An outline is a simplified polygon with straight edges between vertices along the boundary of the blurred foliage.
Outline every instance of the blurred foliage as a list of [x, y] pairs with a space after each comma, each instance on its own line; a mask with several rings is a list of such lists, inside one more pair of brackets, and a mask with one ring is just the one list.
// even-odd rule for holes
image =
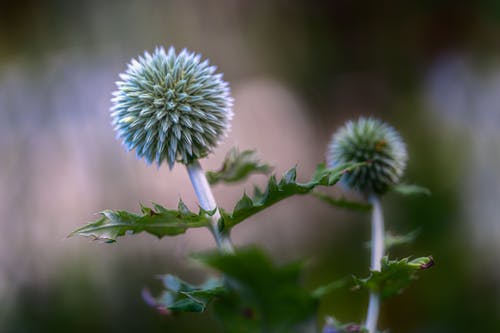
[[368, 212], [371, 211], [371, 204], [364, 202], [355, 201], [351, 200], [348, 200], [343, 197], [339, 198], [335, 198], [328, 195], [320, 192], [314, 191], [312, 195], [334, 207], [364, 212]]
[[206, 328], [207, 332], [217, 332], [221, 330], [208, 315], [188, 314], [174, 318], [166, 317], [147, 306], [141, 297], [141, 287], [150, 283], [152, 278], [164, 264], [165, 256], [151, 256], [144, 260], [143, 255], [139, 253], [126, 257], [118, 256], [108, 265], [109, 273], [96, 284], [95, 278], [88, 268], [95, 267], [86, 261], [60, 263], [58, 270], [48, 282], [33, 281], [21, 287], [15, 298], [15, 307], [8, 309], [2, 303], [0, 310], [4, 317], [1, 324], [2, 332], [16, 333], [31, 332], [73, 332], [77, 333], [92, 332], [165, 332], [196, 331], [201, 326]]
[[267, 174], [273, 170], [271, 166], [260, 161], [255, 150], [245, 150], [240, 152], [238, 148], [231, 148], [226, 155], [221, 168], [216, 171], [207, 171], [206, 176], [208, 181], [212, 186], [221, 182], [228, 183], [234, 183], [243, 181], [252, 174], [258, 173], [263, 174]]
[[[150, 303], [161, 312], [169, 314], [181, 312], [205, 312], [209, 304], [213, 302], [215, 315], [228, 333], [265, 332], [315, 332], [315, 316], [320, 299], [326, 295], [347, 285], [346, 278], [309, 291], [303, 287], [302, 278], [304, 267], [303, 263], [292, 263], [278, 267], [259, 248], [254, 248], [238, 249], [235, 254], [216, 251], [194, 255], [196, 260], [222, 273], [223, 278], [211, 278], [202, 284], [197, 286], [187, 283], [172, 275], [167, 275], [162, 278], [165, 289], [161, 295]], [[380, 292], [384, 300], [399, 294], [417, 278], [417, 272], [428, 269], [434, 265], [432, 257], [412, 259], [390, 260], [385, 256], [382, 261], [382, 272], [372, 271], [369, 277], [364, 279], [354, 278], [356, 289], [363, 288]], [[335, 327], [339, 327], [345, 330], [360, 327], [353, 332], [361, 331], [361, 325], [336, 323]]]
[[[218, 297], [223, 297], [226, 292], [224, 285], [224, 281], [221, 279], [211, 278], [199, 286], [192, 285], [170, 274], [166, 274], [162, 279], [165, 288], [166, 288], [157, 300], [153, 300], [150, 305], [154, 306], [161, 312], [163, 309], [165, 313], [178, 312], [202, 312], [206, 311], [208, 304], [214, 299]], [[150, 297], [147, 295], [146, 299]]]
[[277, 266], [260, 250], [256, 248], [239, 249], [235, 254], [222, 254], [215, 252], [195, 256], [206, 265], [224, 273], [229, 291], [228, 295], [222, 297], [220, 301], [215, 303], [215, 313], [228, 333], [273, 332], [308, 332], [304, 327], [300, 328], [301, 323], [308, 327], [307, 322], [314, 322], [314, 314], [316, 307], [316, 301], [307, 290], [301, 286], [301, 274], [303, 267], [302, 263], [294, 263], [281, 266]]

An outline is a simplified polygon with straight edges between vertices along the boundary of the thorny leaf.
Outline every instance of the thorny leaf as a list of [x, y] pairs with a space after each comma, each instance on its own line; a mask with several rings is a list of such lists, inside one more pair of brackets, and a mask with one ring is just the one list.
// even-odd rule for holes
[[206, 173], [207, 178], [210, 184], [213, 185], [223, 182], [228, 183], [233, 183], [245, 180], [249, 176], [254, 173], [263, 174], [267, 174], [272, 171], [272, 166], [262, 162], [258, 159], [257, 154], [254, 150], [245, 150], [241, 152], [236, 148], [232, 148], [226, 155], [220, 170], [216, 171], [210, 171]]
[[327, 168], [322, 162], [317, 168], [315, 173], [310, 181], [306, 183], [300, 183], [296, 182], [296, 167], [292, 168], [285, 172], [278, 182], [274, 174], [269, 178], [268, 183], [264, 191], [256, 187], [253, 196], [249, 196], [245, 193], [235, 206], [232, 212], [228, 212], [221, 210], [222, 221], [221, 225], [225, 228], [231, 228], [251, 216], [265, 209], [282, 200], [294, 195], [301, 194], [306, 194], [310, 192], [317, 186], [332, 186], [336, 184], [345, 173], [349, 172], [366, 163], [348, 163], [332, 169]]
[[202, 312], [206, 311], [208, 304], [218, 297], [224, 295], [227, 291], [222, 279], [211, 278], [201, 285], [193, 285], [186, 282], [173, 275], [169, 274], [161, 277], [164, 285], [165, 289], [159, 297], [155, 299], [150, 296], [149, 292], [143, 293], [144, 298], [148, 304], [156, 308], [161, 312], [165, 313], [178, 312]]
[[179, 201], [178, 210], [170, 210], [158, 204], [154, 204], [152, 208], [141, 206], [141, 214], [136, 214], [125, 211], [117, 210], [106, 210], [101, 212], [102, 217], [98, 220], [88, 224], [72, 232], [69, 236], [83, 236], [107, 242], [115, 242], [118, 237], [128, 234], [134, 234], [142, 232], [146, 232], [161, 238], [165, 236], [173, 236], [181, 234], [190, 228], [196, 228], [208, 226], [210, 222], [208, 215], [212, 213], [200, 209], [200, 213], [194, 213], [189, 210], [182, 201]]
[[400, 260], [389, 260], [387, 256], [382, 259], [382, 267], [381, 271], [371, 271], [370, 276], [363, 279], [353, 277], [357, 288], [366, 288], [372, 291], [379, 292], [381, 296], [382, 300], [386, 299], [401, 293], [412, 281], [418, 278], [418, 272], [434, 266], [434, 259], [430, 256], [428, 257], [421, 257], [410, 261], [408, 257]]

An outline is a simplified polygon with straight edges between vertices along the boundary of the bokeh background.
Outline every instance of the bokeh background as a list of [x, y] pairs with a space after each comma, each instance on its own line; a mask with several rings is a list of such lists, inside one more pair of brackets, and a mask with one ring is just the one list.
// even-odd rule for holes
[[[208, 315], [185, 315], [174, 318], [164, 317], [146, 306], [139, 295], [144, 285], [156, 292], [161, 287], [154, 275], [171, 272], [195, 282], [204, 279], [208, 273], [188, 260], [189, 253], [214, 247], [207, 231], [197, 230], [175, 238], [158, 240], [148, 235], [127, 237], [112, 245], [65, 237], [71, 230], [97, 217], [94, 213], [106, 208], [138, 210], [138, 203], [158, 202], [173, 207], [181, 196], [192, 209], [197, 205], [184, 168], [149, 167], [122, 149], [111, 128], [108, 109], [115, 81], [129, 59], [158, 45], [187, 48], [207, 56], [229, 80], [235, 100], [233, 129], [227, 140], [202, 164], [216, 169], [228, 148], [257, 149], [262, 159], [275, 165], [277, 174], [298, 164], [300, 180], [307, 180], [323, 157], [330, 134], [346, 120], [363, 114], [379, 117], [394, 125], [407, 141], [411, 158], [405, 179], [432, 189], [432, 197], [403, 198], [390, 194], [384, 198], [388, 228], [399, 233], [420, 229], [416, 242], [393, 251], [395, 257], [433, 255], [438, 264], [401, 295], [383, 305], [381, 325], [395, 333], [500, 332], [500, 36], [500, 5], [496, 0], [464, 1], [285, 1], [176, 0], [168, 1], [34, 1], [0, 1], [0, 332], [163, 332], [220, 331], [219, 324]], [[304, 283], [310, 288], [350, 274], [366, 275], [369, 257], [364, 244], [369, 236], [369, 215], [335, 210], [314, 199], [301, 197], [284, 202], [236, 227], [233, 237], [238, 246], [256, 243], [268, 250], [277, 262], [308, 258]], [[323, 301], [318, 320], [331, 313], [342, 321], [363, 321], [368, 295], [345, 290], [332, 294]], [[249, 183], [264, 184], [265, 178], [256, 176], [244, 185], [214, 188], [221, 205], [230, 209]]]

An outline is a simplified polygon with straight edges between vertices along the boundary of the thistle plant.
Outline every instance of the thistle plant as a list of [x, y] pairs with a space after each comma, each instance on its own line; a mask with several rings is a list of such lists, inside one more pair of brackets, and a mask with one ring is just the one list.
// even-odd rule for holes
[[[404, 172], [408, 158], [406, 146], [398, 132], [391, 126], [377, 119], [362, 117], [355, 121], [349, 121], [334, 134], [328, 146], [327, 159], [328, 165], [331, 167], [348, 162], [359, 162], [366, 161], [367, 164], [345, 174], [340, 181], [344, 186], [360, 193], [365, 196], [372, 206], [371, 259], [370, 268], [373, 273], [381, 273], [385, 249], [385, 231], [383, 213], [379, 197], [398, 184]], [[369, 333], [375, 333], [380, 310], [381, 292], [375, 288], [370, 293], [369, 302], [365, 326]]]
[[[221, 273], [219, 277], [211, 277], [204, 283], [196, 286], [168, 273], [161, 278], [165, 289], [155, 298], [147, 290], [143, 294], [144, 301], [164, 314], [207, 311], [209, 304], [213, 304], [213, 312], [221, 322], [225, 332], [234, 333], [261, 332], [317, 332], [314, 318], [321, 298], [336, 289], [339, 284], [335, 282], [311, 291], [304, 288], [299, 280], [304, 267], [298, 262], [277, 267], [260, 249], [253, 247], [234, 249], [230, 237], [231, 230], [250, 217], [294, 195], [312, 194], [337, 207], [366, 211], [373, 208], [374, 234], [373, 240], [372, 275], [367, 279], [355, 279], [354, 283], [374, 290], [366, 325], [375, 329], [378, 315], [379, 296], [390, 296], [408, 284], [417, 270], [430, 263], [427, 258], [393, 261], [383, 258], [383, 220], [378, 197], [397, 183], [402, 175], [406, 160], [406, 152], [404, 144], [394, 129], [372, 118], [349, 123], [333, 138], [328, 157], [328, 166], [321, 162], [308, 182], [297, 182], [295, 166], [279, 177], [270, 174], [265, 188], [256, 187], [252, 195], [244, 193], [231, 211], [217, 205], [210, 186], [243, 182], [252, 174], [268, 175], [272, 169], [268, 164], [260, 161], [254, 151], [230, 149], [220, 169], [205, 173], [198, 160], [207, 156], [228, 132], [233, 114], [229, 85], [209, 62], [197, 54], [184, 50], [177, 54], [173, 47], [166, 51], [160, 47], [151, 54], [147, 52], [130, 62], [117, 83], [117, 89], [113, 94], [111, 114], [114, 128], [127, 150], [132, 150], [149, 164], [155, 163], [159, 168], [166, 162], [170, 170], [176, 162], [185, 165], [201, 208], [194, 213], [180, 200], [176, 209], [167, 208], [157, 203], [150, 207], [141, 205], [140, 214], [119, 210], [103, 210], [100, 218], [70, 233], [112, 243], [124, 235], [146, 232], [160, 238], [179, 235], [192, 228], [209, 228], [217, 243], [218, 250], [193, 255], [194, 260]], [[320, 187], [335, 186], [339, 181], [369, 197], [371, 205], [328, 196], [314, 191]], [[325, 328], [332, 332], [363, 330], [363, 326], [356, 324], [340, 324], [332, 319]], [[405, 187], [402, 191], [415, 192], [415, 187]]]
[[182, 50], [178, 55], [172, 46], [167, 52], [160, 46], [151, 54], [147, 52], [130, 62], [125, 73], [119, 75], [122, 80], [117, 82], [118, 90], [114, 92], [112, 115], [114, 128], [128, 150], [135, 149], [137, 156], [143, 158], [149, 163], [155, 162], [160, 166], [165, 160], [171, 169], [176, 161], [186, 165], [193, 186], [199, 201], [200, 207], [211, 214], [212, 219], [211, 230], [220, 249], [232, 252], [232, 245], [228, 234], [220, 233], [218, 223], [220, 217], [214, 197], [198, 160], [208, 155], [217, 145], [220, 139], [227, 134], [232, 116], [232, 100], [228, 83], [222, 80], [222, 74], [215, 73], [216, 67], [209, 64], [208, 60], [201, 61], [201, 55]]

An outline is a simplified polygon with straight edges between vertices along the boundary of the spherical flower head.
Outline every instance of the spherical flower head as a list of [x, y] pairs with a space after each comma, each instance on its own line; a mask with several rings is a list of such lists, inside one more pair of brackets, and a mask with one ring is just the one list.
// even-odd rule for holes
[[359, 167], [341, 177], [341, 183], [347, 187], [367, 195], [374, 194], [380, 195], [384, 193], [392, 186], [399, 182], [403, 174], [408, 157], [406, 146], [398, 132], [392, 127], [377, 119], [363, 117], [355, 121], [349, 121], [334, 134], [328, 147], [327, 160], [329, 168], [349, 162], [367, 162], [368, 164]]
[[232, 100], [228, 83], [222, 79], [222, 74], [215, 73], [216, 67], [209, 64], [208, 60], [201, 61], [201, 55], [184, 50], [177, 54], [172, 46], [167, 53], [161, 46], [151, 54], [147, 52], [130, 62], [125, 72], [120, 75], [121, 80], [116, 83], [118, 89], [113, 94], [111, 113], [114, 127], [128, 150], [135, 149], [138, 157], [142, 157], [149, 163], [156, 162], [159, 166], [165, 159], [171, 169], [177, 160], [185, 164], [206, 156], [228, 132], [232, 115]]

